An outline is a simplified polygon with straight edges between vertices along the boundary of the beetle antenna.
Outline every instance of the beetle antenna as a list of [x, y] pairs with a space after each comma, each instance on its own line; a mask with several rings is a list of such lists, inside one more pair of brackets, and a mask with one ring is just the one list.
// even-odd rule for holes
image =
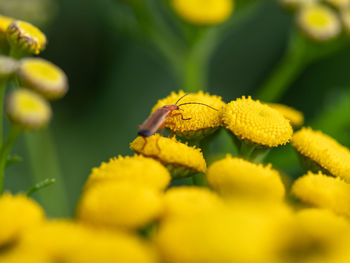
[[197, 102], [186, 102], [188, 103], [183, 103], [179, 105], [176, 105], [179, 107], [183, 105], [193, 104], [197, 104], [201, 105], [206, 106], [216, 111], [218, 111], [218, 110], [206, 104]]
[[194, 93], [188, 93], [179, 98], [175, 104], [176, 106], [178, 102], [188, 95], [192, 94]]

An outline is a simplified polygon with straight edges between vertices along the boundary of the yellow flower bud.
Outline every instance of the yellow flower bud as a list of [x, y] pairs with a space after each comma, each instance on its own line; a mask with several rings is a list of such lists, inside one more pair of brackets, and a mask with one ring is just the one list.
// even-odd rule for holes
[[29, 54], [38, 54], [45, 49], [47, 41], [45, 35], [36, 27], [29, 23], [22, 21], [16, 20], [18, 21], [13, 21], [10, 25], [7, 30], [7, 36], [10, 46], [15, 52], [17, 57]]
[[326, 2], [336, 8], [340, 10], [348, 8], [350, 8], [350, 0], [323, 0]]
[[274, 103], [269, 103], [268, 106], [278, 111], [288, 120], [289, 120], [291, 125], [295, 128], [299, 127], [300, 126], [304, 123], [304, 118], [303, 113], [293, 108], [286, 105]]
[[24, 87], [28, 87], [41, 94], [46, 98], [51, 100], [58, 99], [64, 96], [68, 89], [68, 83], [67, 78], [64, 72], [59, 68], [50, 62], [40, 58], [25, 58], [20, 61], [19, 72], [19, 77]]
[[51, 118], [52, 113], [50, 105], [39, 95], [29, 90], [25, 89], [16, 89], [10, 93], [7, 97], [6, 102], [6, 112], [11, 121], [20, 126], [26, 129], [36, 129], [40, 128], [44, 126], [48, 123]]
[[233, 11], [234, 5], [234, 0], [172, 0], [172, 4], [175, 12], [185, 20], [189, 22], [194, 24], [207, 25], [211, 25], [218, 24], [226, 20], [230, 16]]
[[0, 15], [0, 52], [3, 54], [7, 54], [9, 49], [9, 45], [7, 39], [6, 33], [7, 29], [14, 19], [12, 19], [12, 18]]
[[299, 12], [297, 18], [297, 23], [300, 29], [309, 37], [314, 40], [319, 41], [326, 41], [334, 38], [339, 35], [341, 30], [341, 26], [340, 21], [336, 13], [330, 8], [320, 4], [303, 7]]

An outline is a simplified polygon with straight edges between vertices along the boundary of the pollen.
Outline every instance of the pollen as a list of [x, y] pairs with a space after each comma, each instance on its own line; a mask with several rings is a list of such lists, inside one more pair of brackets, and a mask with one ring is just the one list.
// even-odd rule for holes
[[[201, 138], [216, 131], [222, 124], [221, 117], [222, 113], [222, 109], [225, 105], [225, 104], [220, 97], [199, 91], [198, 93], [190, 94], [186, 96], [178, 102], [178, 106], [184, 103], [201, 103], [206, 105], [196, 104], [188, 104], [180, 106], [180, 110], [175, 110], [167, 119], [165, 126], [175, 133], [177, 136], [189, 139], [196, 139]], [[157, 104], [152, 108], [152, 113], [159, 108], [168, 105], [173, 105], [185, 94], [182, 90], [178, 93], [172, 92], [169, 96], [163, 99], [159, 100]]]
[[234, 7], [234, 0], [172, 0], [172, 5], [176, 13], [185, 20], [189, 22], [194, 24], [207, 25], [213, 25], [218, 24], [226, 20], [230, 16], [233, 11]]
[[112, 158], [107, 162], [103, 162], [98, 168], [93, 168], [84, 188], [85, 190], [98, 184], [103, 182], [124, 181], [147, 186], [156, 190], [162, 191], [166, 188], [170, 181], [171, 177], [168, 171], [159, 161], [139, 155], [123, 157], [121, 156]]
[[189, 217], [206, 213], [208, 211], [215, 211], [215, 209], [222, 209], [223, 203], [219, 196], [214, 192], [206, 188], [202, 188], [190, 186], [171, 187], [165, 194], [164, 197], [164, 209], [163, 218], [168, 219], [176, 218], [181, 217]]
[[22, 234], [29, 229], [38, 225], [44, 221], [45, 217], [43, 209], [35, 202], [24, 195], [20, 194], [16, 195], [12, 195], [8, 193], [4, 193], [0, 198], [0, 209], [1, 213], [0, 220], [0, 247], [5, 246], [21, 237]]
[[225, 108], [223, 114], [223, 120], [225, 127], [240, 139], [250, 141], [261, 146], [274, 147], [288, 143], [292, 136], [293, 130], [288, 120], [283, 117], [278, 111], [258, 101], [252, 100], [250, 96], [247, 98], [243, 97], [229, 103]]
[[80, 222], [93, 226], [101, 228], [118, 229], [122, 229], [129, 230], [138, 229], [150, 223], [154, 220], [159, 217], [163, 207], [160, 193], [148, 187], [142, 185], [125, 182], [108, 181], [89, 188], [83, 194], [77, 208], [77, 217]]
[[45, 35], [36, 27], [29, 23], [22, 21], [16, 20], [11, 23], [7, 30], [7, 35], [10, 45], [18, 50], [20, 50], [25, 53], [33, 54], [37, 55], [43, 50], [45, 49], [47, 41]]
[[7, 97], [6, 102], [6, 111], [11, 121], [20, 126], [26, 129], [36, 129], [40, 128], [44, 126], [48, 123], [50, 119], [52, 114], [50, 105], [39, 95], [29, 90], [25, 89], [16, 89], [10, 93]]
[[259, 164], [255, 164], [240, 158], [234, 158], [228, 154], [224, 159], [215, 162], [209, 167], [206, 175], [209, 185], [219, 193], [225, 196], [251, 198], [255, 200], [267, 199], [272, 200], [283, 200], [285, 193], [285, 189], [280, 177], [279, 172], [271, 168], [271, 165], [265, 166]]
[[27, 58], [20, 61], [19, 72], [19, 77], [23, 85], [30, 88], [44, 96], [46, 98], [52, 100], [60, 98], [64, 96], [68, 89], [68, 83], [67, 78], [64, 72], [59, 68], [50, 62], [40, 58]]
[[133, 151], [148, 157], [151, 157], [156, 159], [163, 163], [170, 171], [173, 177], [184, 177], [193, 175], [194, 173], [205, 172], [206, 170], [206, 163], [204, 159], [203, 155], [200, 149], [193, 147], [187, 145], [178, 141], [177, 141], [175, 137], [171, 138], [167, 138], [163, 137], [158, 134], [148, 137], [137, 137], [130, 145], [130, 147]]
[[314, 5], [306, 6], [301, 9], [297, 17], [297, 22], [301, 30], [309, 37], [317, 41], [326, 41], [336, 37], [341, 32], [341, 27], [340, 20], [337, 15], [332, 9], [328, 7], [323, 5], [318, 4]]
[[317, 207], [331, 210], [336, 213], [341, 215], [350, 216], [350, 185], [344, 181], [340, 178], [336, 178], [324, 175], [320, 171], [317, 175], [311, 172], [310, 172], [296, 180], [292, 187], [292, 192], [297, 198], [306, 203], [313, 206]]
[[289, 120], [291, 125], [296, 128], [301, 126], [304, 122], [304, 117], [303, 113], [293, 108], [286, 105], [274, 103], [269, 103], [268, 106], [278, 111], [288, 120]]
[[320, 131], [314, 131], [310, 128], [304, 128], [294, 134], [292, 141], [293, 147], [297, 150], [300, 155], [307, 158], [311, 161], [315, 163], [324, 170], [324, 172], [328, 173], [334, 176], [340, 177], [348, 182], [350, 179], [350, 153], [349, 149], [345, 147], [340, 144], [334, 139], [329, 136], [324, 134]]

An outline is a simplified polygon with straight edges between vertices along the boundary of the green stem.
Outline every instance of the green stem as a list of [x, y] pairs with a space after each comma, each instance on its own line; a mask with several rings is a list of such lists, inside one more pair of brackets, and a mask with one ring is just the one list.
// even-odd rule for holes
[[49, 186], [54, 183], [55, 183], [56, 180], [53, 178], [48, 178], [36, 184], [28, 190], [27, 189], [26, 195], [29, 196], [38, 191], [44, 188]]
[[49, 189], [44, 189], [38, 192], [37, 194], [41, 203], [49, 216], [60, 217], [65, 216], [69, 216], [70, 214], [64, 181], [60, 171], [55, 146], [50, 131], [48, 129], [40, 131], [25, 134], [25, 140], [28, 152], [29, 152], [29, 160], [31, 165], [34, 182], [39, 182], [44, 181], [47, 177], [54, 178], [57, 182]]
[[14, 125], [12, 125], [9, 132], [8, 136], [6, 140], [2, 146], [0, 152], [0, 195], [3, 191], [4, 181], [6, 164], [8, 155], [13, 146], [14, 143], [20, 134], [22, 130], [18, 127]]
[[3, 118], [4, 104], [4, 100], [5, 92], [6, 88], [7, 80], [1, 80], [0, 83], [0, 147], [2, 147], [3, 139]]
[[268, 102], [277, 101], [283, 95], [286, 90], [290, 85], [296, 78], [304, 68], [306, 64], [304, 60], [306, 50], [303, 39], [299, 34], [295, 33], [291, 35], [291, 37], [288, 49], [279, 65], [276, 69], [258, 91], [256, 95], [260, 100]]

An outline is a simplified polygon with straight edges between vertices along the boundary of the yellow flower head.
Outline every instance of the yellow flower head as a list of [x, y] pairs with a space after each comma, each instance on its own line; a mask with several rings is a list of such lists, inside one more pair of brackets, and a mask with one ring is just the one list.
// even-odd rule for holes
[[137, 184], [133, 184], [129, 182], [114, 182], [107, 181], [90, 188], [86, 191], [83, 194], [77, 208], [77, 216], [80, 221], [88, 224], [100, 227], [113, 228], [136, 229], [142, 227], [156, 219], [160, 214], [162, 210], [162, 200], [158, 192], [148, 187]]
[[213, 187], [218, 192], [226, 196], [238, 196], [259, 199], [283, 200], [285, 194], [285, 190], [279, 174], [276, 170], [272, 169], [271, 166], [264, 166], [260, 164], [255, 164], [240, 158], [234, 158], [229, 155], [227, 157], [214, 163], [209, 167], [206, 175], [209, 185]]
[[27, 129], [36, 129], [40, 128], [44, 126], [48, 123], [50, 119], [52, 114], [50, 105], [39, 95], [29, 90], [25, 89], [16, 89], [9, 94], [6, 101], [6, 110], [7, 114], [11, 120], [18, 125]]
[[[68, 221], [50, 221], [37, 228], [31, 230], [24, 234], [17, 248], [11, 254], [25, 253], [29, 254], [42, 255], [46, 260], [37, 262], [53, 262], [82, 263], [105, 262], [111, 263], [124, 262], [135, 262], [150, 263], [155, 262], [154, 255], [148, 245], [135, 236], [117, 231], [110, 233], [89, 229], [76, 223]], [[15, 263], [22, 263], [21, 260]]]
[[17, 71], [18, 67], [18, 65], [17, 61], [9, 57], [0, 55], [0, 80], [5, 79], [6, 79]]
[[304, 118], [303, 113], [291, 107], [281, 104], [273, 103], [269, 103], [268, 106], [280, 112], [286, 119], [290, 121], [290, 123], [293, 127], [297, 127], [301, 126], [304, 122]]
[[222, 208], [223, 203], [222, 202], [218, 195], [208, 189], [204, 188], [195, 187], [187, 186], [182, 186], [180, 187], [175, 187], [171, 188], [165, 193], [164, 198], [164, 218], [169, 219], [179, 217], [191, 217], [195, 215], [202, 214]]
[[291, 139], [293, 132], [292, 128], [288, 120], [283, 117], [279, 112], [264, 104], [259, 101], [252, 100], [250, 96], [247, 98], [243, 97], [229, 103], [225, 108], [223, 114], [223, 121], [227, 129], [228, 129], [239, 138], [243, 140], [247, 140], [259, 145], [271, 147], [274, 147], [285, 144]]
[[285, 226], [283, 235], [281, 235], [281, 241], [277, 245], [279, 249], [276, 254], [280, 256], [280, 262], [296, 262], [305, 263], [314, 262], [327, 263], [336, 262], [343, 263], [348, 262], [350, 256], [348, 246], [350, 229], [349, 224], [346, 219], [336, 215], [329, 211], [321, 209], [305, 209], [296, 213], [293, 220], [290, 224]]
[[50, 62], [40, 58], [27, 58], [21, 60], [19, 68], [19, 77], [24, 86], [30, 88], [44, 96], [46, 98], [52, 100], [60, 98], [64, 96], [68, 89], [68, 83], [67, 78], [64, 72], [59, 68]]
[[13, 18], [8, 17], [0, 15], [0, 35], [1, 35], [5, 34], [7, 30], [10, 25], [14, 20]]
[[317, 4], [303, 7], [300, 11], [297, 18], [297, 22], [300, 28], [306, 35], [314, 40], [319, 41], [326, 41], [336, 37], [341, 31], [341, 26], [340, 21], [335, 12], [330, 8], [323, 5]]
[[339, 9], [342, 10], [348, 8], [350, 8], [350, 0], [323, 0], [334, 7]]
[[350, 180], [350, 153], [349, 149], [341, 145], [337, 141], [330, 137], [324, 134], [320, 131], [314, 131], [310, 128], [304, 128], [299, 131], [295, 133], [293, 137], [292, 142], [293, 147], [297, 150], [300, 155], [307, 158], [311, 161], [315, 163], [322, 168], [324, 172], [343, 178], [345, 180]]
[[192, 175], [193, 173], [204, 172], [206, 171], [206, 163], [203, 156], [202, 152], [198, 148], [192, 147], [178, 141], [177, 141], [175, 137], [171, 138], [167, 138], [163, 137], [158, 134], [145, 138], [143, 137], [138, 137], [130, 144], [130, 148], [134, 151], [143, 155], [157, 159], [161, 162], [170, 170], [173, 177], [184, 177]]
[[101, 183], [112, 181], [124, 181], [136, 184], [144, 185], [156, 190], [164, 190], [170, 182], [171, 177], [167, 169], [159, 162], [151, 158], [144, 157], [140, 155], [136, 155], [131, 157], [128, 156], [124, 157], [120, 156], [117, 158], [113, 158], [107, 163], [103, 162], [98, 168], [93, 168], [85, 187], [87, 189]]
[[35, 202], [24, 195], [20, 194], [14, 196], [8, 193], [4, 193], [0, 198], [0, 240], [0, 247], [4, 246], [15, 241], [27, 230], [32, 227], [38, 225], [43, 222], [45, 217], [43, 209]]
[[187, 21], [194, 24], [205, 25], [213, 25], [218, 24], [226, 20], [230, 16], [233, 11], [234, 5], [234, 0], [172, 0], [172, 4], [174, 9], [177, 14]]
[[176, 217], [171, 220], [167, 220], [161, 224], [155, 240], [160, 252], [163, 262], [200, 263], [225, 262], [258, 262], [271, 262], [272, 254], [272, 247], [276, 247], [275, 242], [277, 235], [280, 235], [280, 222], [284, 220], [280, 210], [272, 209], [265, 210], [257, 209], [260, 206], [255, 203], [255, 206], [238, 205], [231, 209], [227, 209], [210, 211], [205, 215], [201, 213], [188, 217]]
[[292, 193], [299, 199], [306, 203], [317, 207], [329, 209], [339, 214], [350, 216], [350, 185], [345, 182], [339, 178], [336, 178], [324, 175], [322, 173], [314, 174], [310, 172], [309, 173], [300, 178], [296, 180], [292, 187]]
[[280, 0], [280, 1], [282, 5], [288, 7], [286, 8], [298, 9], [303, 7], [307, 5], [311, 5], [317, 3], [318, 0]]
[[[170, 129], [178, 136], [188, 139], [201, 138], [216, 131], [222, 124], [221, 117], [222, 109], [225, 104], [220, 97], [199, 91], [198, 93], [186, 95], [185, 97], [178, 102], [178, 106], [184, 103], [202, 103], [211, 107], [197, 104], [187, 104], [179, 107], [183, 110], [176, 110], [172, 112], [173, 118], [171, 115], [167, 118], [165, 127]], [[169, 96], [163, 99], [159, 100], [157, 104], [152, 108], [152, 113], [157, 110], [157, 109], [166, 105], [173, 105], [185, 94], [182, 90], [178, 93], [172, 92]]]
[[11, 47], [15, 48], [16, 50], [20, 51], [20, 53], [38, 54], [45, 49], [47, 41], [45, 35], [36, 27], [29, 23], [22, 21], [13, 21], [10, 25], [7, 30], [7, 37]]

